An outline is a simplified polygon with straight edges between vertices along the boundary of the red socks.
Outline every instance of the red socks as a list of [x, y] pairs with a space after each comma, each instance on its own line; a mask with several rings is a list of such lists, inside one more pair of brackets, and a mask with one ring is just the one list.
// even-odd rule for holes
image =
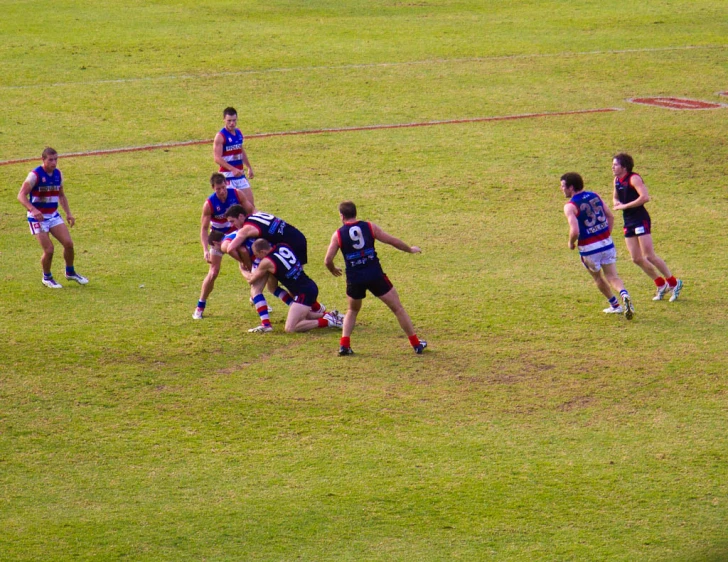
[[671, 288], [675, 287], [677, 284], [677, 279], [673, 276], [670, 277], [666, 279], [666, 281]]
[[416, 334], [408, 337], [409, 341], [413, 348], [420, 344], [420, 341]]
[[350, 341], [350, 337], [344, 337], [342, 336], [340, 340], [340, 346], [345, 347], [351, 347]]

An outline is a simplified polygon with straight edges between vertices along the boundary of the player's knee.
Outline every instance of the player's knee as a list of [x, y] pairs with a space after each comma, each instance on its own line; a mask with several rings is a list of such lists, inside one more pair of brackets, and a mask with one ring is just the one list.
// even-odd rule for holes
[[286, 325], [284, 329], [285, 332], [288, 333], [295, 333], [296, 331], [295, 326], [287, 325]]
[[638, 266], [642, 266], [647, 264], [647, 260], [646, 259], [643, 255], [638, 255], [640, 256], [632, 256], [632, 262]]

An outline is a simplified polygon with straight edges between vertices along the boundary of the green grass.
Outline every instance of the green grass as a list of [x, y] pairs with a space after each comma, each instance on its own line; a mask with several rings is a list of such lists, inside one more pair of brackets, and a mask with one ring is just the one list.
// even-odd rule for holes
[[[53, 292], [40, 285], [39, 248], [30, 235], [15, 196], [31, 164], [0, 166], [0, 556], [1, 560], [724, 560], [728, 554], [725, 520], [728, 515], [724, 273], [727, 267], [722, 222], [728, 208], [725, 110], [680, 112], [627, 104], [636, 95], [673, 95], [720, 101], [715, 92], [728, 89], [726, 9], [723, 2], [449, 2], [87, 3], [6, 2], [0, 24], [0, 160], [38, 155], [46, 143], [66, 152], [212, 138], [227, 104], [239, 107], [244, 134], [613, 107], [621, 112], [418, 128], [248, 140], [247, 149], [258, 175], [253, 182], [258, 206], [301, 227], [309, 239], [310, 273], [328, 307], [345, 307], [344, 282], [329, 275], [322, 262], [341, 199], [355, 199], [363, 217], [424, 250], [417, 257], [380, 246], [380, 255], [430, 352], [417, 358], [385, 306], [368, 297], [352, 340], [356, 356], [339, 359], [335, 331], [288, 335], [283, 332], [283, 305], [273, 302], [275, 333], [253, 338], [245, 330], [257, 322], [238, 272], [226, 261], [202, 323], [190, 318], [206, 269], [199, 245], [199, 216], [212, 166], [210, 145], [97, 157], [60, 159], [76, 225], [77, 266], [92, 282]], [[656, 250], [686, 283], [678, 303], [652, 303], [652, 282], [632, 264], [618, 235], [619, 270], [638, 307], [633, 323], [600, 314], [605, 302], [567, 245], [558, 176], [573, 169], [610, 202], [611, 156], [622, 149], [633, 154], [649, 188]], [[60, 249], [53, 270], [62, 278]]]

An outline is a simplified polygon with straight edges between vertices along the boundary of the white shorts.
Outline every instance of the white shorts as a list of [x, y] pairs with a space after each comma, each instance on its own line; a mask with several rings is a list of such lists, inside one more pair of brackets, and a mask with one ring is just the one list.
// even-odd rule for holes
[[42, 232], [47, 233], [54, 227], [65, 223], [59, 212], [57, 212], [49, 218], [39, 222], [34, 218], [29, 216], [28, 221], [31, 234], [36, 235]]
[[226, 183], [228, 187], [230, 187], [241, 190], [246, 189], [250, 189], [251, 187], [246, 177], [244, 176], [226, 178]]
[[602, 266], [616, 263], [617, 259], [616, 248], [613, 247], [607, 250], [585, 256], [581, 256], [581, 260], [586, 268], [595, 273], [600, 271]]

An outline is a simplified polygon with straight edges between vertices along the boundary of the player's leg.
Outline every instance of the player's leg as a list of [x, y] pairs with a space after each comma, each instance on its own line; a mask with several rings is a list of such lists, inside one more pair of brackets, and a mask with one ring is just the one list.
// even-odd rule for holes
[[215, 281], [219, 274], [223, 255], [221, 254], [210, 252], [210, 262], [208, 272], [202, 284], [201, 291], [196, 310], [193, 314], [193, 319], [202, 319], [207, 299], [214, 288]]
[[358, 298], [353, 298], [347, 295], [347, 300], [348, 304], [346, 313], [344, 317], [342, 328], [342, 336], [340, 340], [339, 356], [353, 355], [353, 351], [351, 347], [351, 342], [350, 338], [356, 323], [356, 319], [362, 307], [362, 299]]
[[75, 253], [74, 246], [70, 233], [66, 224], [61, 222], [50, 228], [50, 233], [62, 244], [64, 249], [65, 273], [66, 278], [77, 282], [83, 285], [87, 284], [88, 280], [83, 276], [76, 272], [74, 266]]
[[45, 286], [52, 288], [63, 288], [60, 284], [55, 281], [52, 275], [51, 268], [54, 252], [54, 246], [48, 233], [40, 230], [40, 226], [38, 226], [38, 231], [34, 234], [42, 249], [41, 264], [43, 273], [43, 277], [42, 281]]
[[625, 242], [633, 262], [638, 266], [659, 286], [664, 282], [659, 272], [646, 257], [643, 253], [640, 241], [640, 237], [634, 236], [625, 238]]
[[[634, 312], [634, 307], [629, 294], [617, 272], [616, 265], [616, 250], [614, 253], [614, 261], [610, 263], [602, 263], [602, 270], [607, 281], [614, 289], [618, 291], [622, 299], [625, 316], [628, 320], [632, 319]], [[610, 306], [612, 303], [610, 300]]]
[[392, 286], [388, 292], [380, 295], [375, 295], [386, 304], [395, 315], [401, 327], [408, 337], [409, 341], [416, 353], [421, 354], [428, 343], [418, 338], [415, 332], [411, 319], [402, 304], [396, 289]]
[[599, 260], [599, 254], [592, 256], [581, 256], [581, 260], [600, 291], [607, 299], [610, 306], [602, 311], [606, 313], [621, 313], [625, 310], [620, 306], [619, 301], [613, 292], [609, 282], [602, 271], [602, 266]]
[[674, 277], [664, 260], [655, 254], [651, 234], [648, 233], [637, 238], [639, 241], [641, 250], [646, 259], [664, 276], [655, 280], [657, 287], [657, 292], [653, 300], [662, 300], [665, 293], [672, 290], [673, 294], [670, 299], [670, 303], [677, 299], [681, 291], [683, 284], [681, 280]]
[[251, 300], [260, 318], [261, 324], [254, 328], [247, 330], [250, 332], [261, 333], [273, 331], [269, 317], [269, 309], [263, 291], [269, 278], [273, 276], [267, 275], [260, 279], [250, 287], [251, 296]]
[[324, 327], [328, 326], [328, 322], [322, 318], [316, 319], [309, 319], [310, 310], [310, 306], [295, 302], [289, 306], [285, 329], [286, 333], [303, 332], [320, 327]]

